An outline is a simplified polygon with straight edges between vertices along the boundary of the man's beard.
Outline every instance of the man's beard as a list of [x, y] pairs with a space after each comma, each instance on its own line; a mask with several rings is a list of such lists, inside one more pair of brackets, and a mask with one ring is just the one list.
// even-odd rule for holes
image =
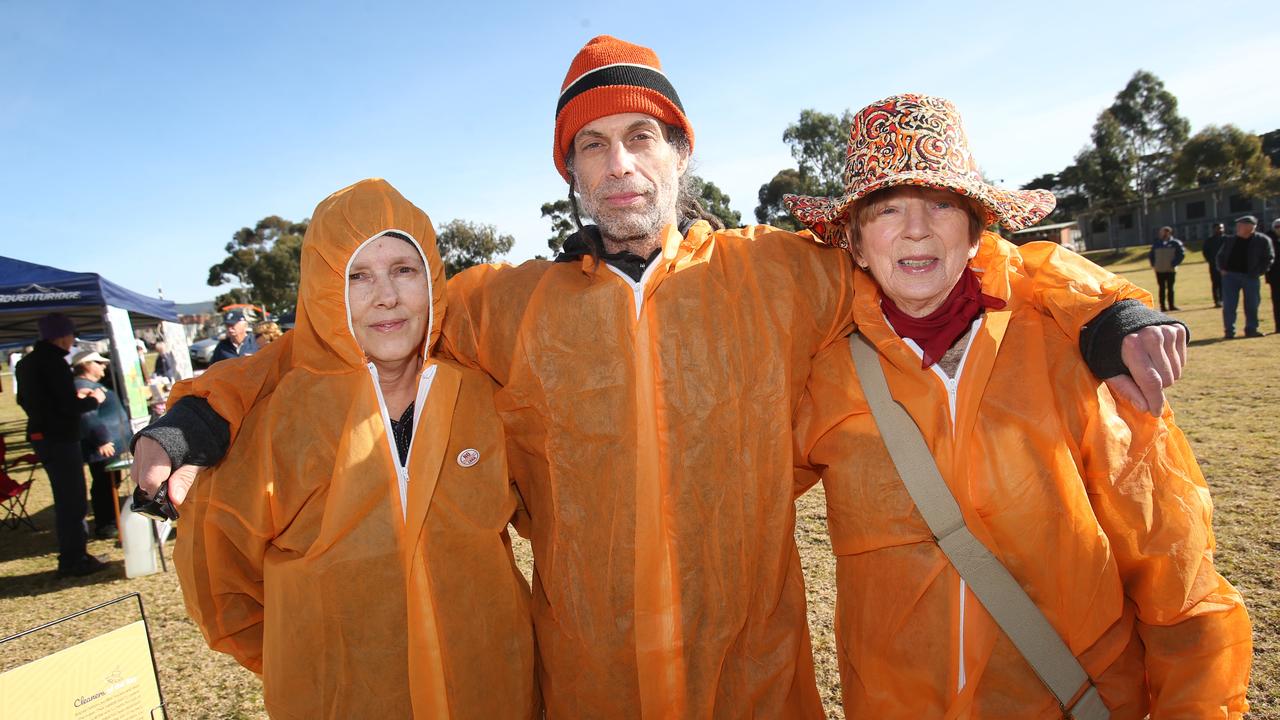
[[[674, 218], [677, 198], [675, 177], [663, 176], [655, 184], [639, 177], [622, 180], [604, 180], [592, 191], [579, 194], [583, 212], [597, 224], [603, 238], [610, 244], [622, 246], [626, 249], [641, 248], [647, 249], [647, 240], [655, 240], [667, 222]], [[638, 207], [615, 208], [608, 205], [607, 196], [620, 193], [638, 193], [645, 197], [646, 202]]]

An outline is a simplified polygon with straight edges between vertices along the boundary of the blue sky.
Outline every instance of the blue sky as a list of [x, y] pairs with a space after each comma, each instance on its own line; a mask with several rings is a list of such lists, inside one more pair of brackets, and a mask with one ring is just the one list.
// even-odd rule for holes
[[[593, 35], [609, 33], [656, 49], [696, 129], [695, 170], [725, 190], [745, 219], [751, 218], [759, 186], [792, 161], [780, 135], [806, 106], [835, 113], [902, 91], [949, 96], [963, 112], [974, 150], [988, 175], [1013, 185], [1062, 168], [1087, 141], [1092, 121], [1138, 68], [1153, 71], [1177, 96], [1194, 129], [1230, 122], [1255, 133], [1280, 127], [1274, 79], [1280, 48], [1256, 44], [1276, 37], [1280, 8], [1275, 2], [1159, 3], [736, 3], [731, 5], [473, 2], [384, 4], [263, 2], [177, 3], [0, 1], [0, 254], [79, 271], [96, 271], [134, 290], [185, 302], [211, 299], [218, 291], [204, 282], [234, 231], [270, 214], [301, 220], [329, 193], [363, 177], [384, 176], [440, 224], [457, 217], [492, 224], [517, 238], [514, 262], [545, 252], [549, 227], [538, 213], [542, 203], [565, 195], [550, 154], [555, 99], [571, 58]], [[1237, 31], [1256, 27], [1254, 40]]]

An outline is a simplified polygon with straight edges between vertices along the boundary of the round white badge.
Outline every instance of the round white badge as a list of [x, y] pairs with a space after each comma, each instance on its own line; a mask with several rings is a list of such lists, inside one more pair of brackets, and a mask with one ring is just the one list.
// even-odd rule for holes
[[458, 465], [465, 468], [474, 466], [479, 460], [481, 454], [475, 449], [469, 448], [459, 453], [457, 460]]

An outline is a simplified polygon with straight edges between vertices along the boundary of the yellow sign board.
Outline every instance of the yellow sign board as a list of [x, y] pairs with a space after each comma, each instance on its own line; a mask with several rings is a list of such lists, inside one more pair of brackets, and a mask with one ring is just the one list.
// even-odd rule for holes
[[[140, 620], [133, 623], [0, 674], [0, 720], [151, 720], [161, 701], [144, 621]], [[165, 717], [158, 709], [153, 717]]]

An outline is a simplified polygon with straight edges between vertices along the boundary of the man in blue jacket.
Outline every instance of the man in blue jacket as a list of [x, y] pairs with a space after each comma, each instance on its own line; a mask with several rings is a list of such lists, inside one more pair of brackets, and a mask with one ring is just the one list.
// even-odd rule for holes
[[1159, 289], [1159, 302], [1162, 311], [1175, 311], [1179, 310], [1174, 301], [1174, 286], [1176, 278], [1176, 267], [1185, 259], [1185, 249], [1182, 241], [1173, 236], [1173, 229], [1168, 226], [1160, 228], [1158, 239], [1153, 243], [1149, 256], [1149, 261], [1155, 272]]
[[255, 338], [249, 332], [249, 321], [254, 318], [243, 310], [239, 309], [233, 309], [226, 312], [223, 317], [226, 332], [226, 336], [217, 344], [210, 360], [211, 365], [222, 360], [231, 359], [254, 354], [258, 349]]
[[1257, 219], [1250, 214], [1236, 220], [1235, 234], [1227, 238], [1218, 254], [1217, 260], [1223, 279], [1223, 299], [1224, 337], [1229, 339], [1235, 337], [1236, 314], [1240, 293], [1244, 293], [1245, 337], [1258, 337], [1262, 335], [1258, 328], [1258, 312], [1260, 301], [1260, 277], [1269, 270], [1274, 260], [1275, 253], [1270, 238], [1256, 231]]

